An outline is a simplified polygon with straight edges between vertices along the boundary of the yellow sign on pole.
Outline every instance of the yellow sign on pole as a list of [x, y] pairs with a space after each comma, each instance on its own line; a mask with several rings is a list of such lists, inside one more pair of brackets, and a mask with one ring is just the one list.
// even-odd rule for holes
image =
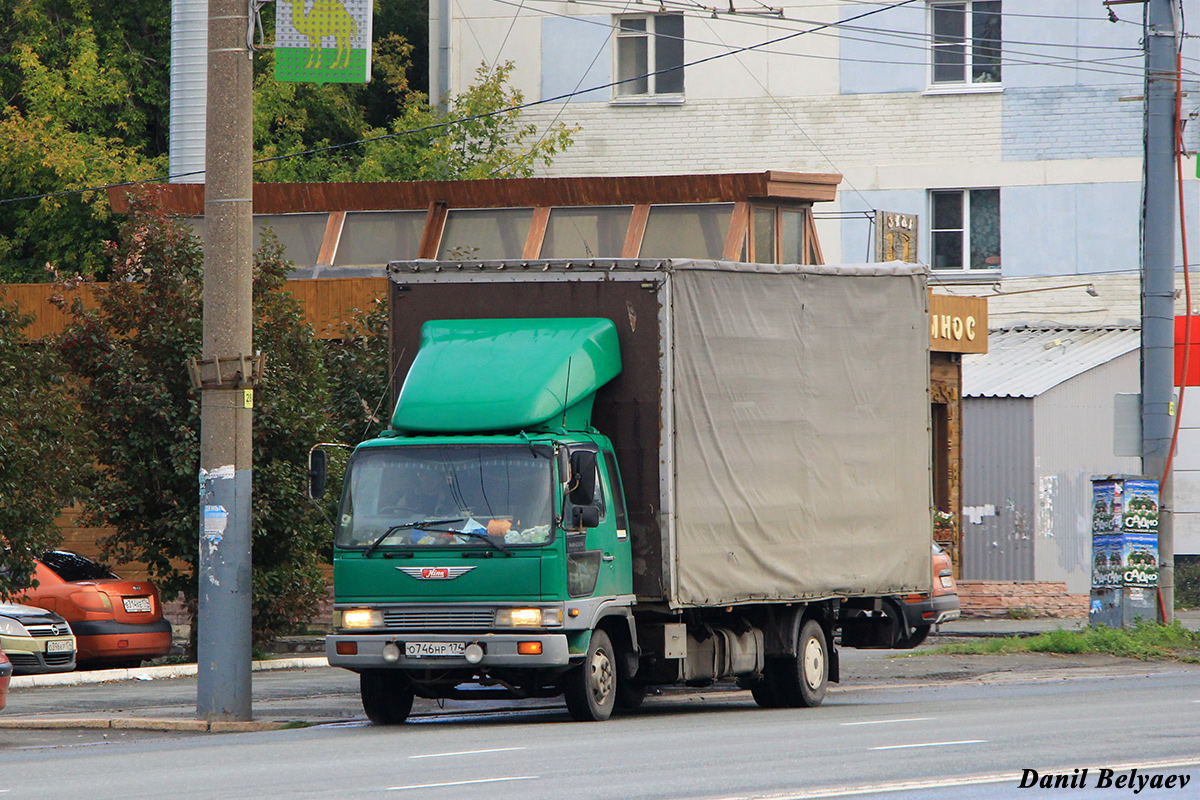
[[372, 33], [372, 0], [277, 0], [276, 37], [275, 54], [276, 58], [275, 77], [279, 81], [325, 83], [369, 83]]

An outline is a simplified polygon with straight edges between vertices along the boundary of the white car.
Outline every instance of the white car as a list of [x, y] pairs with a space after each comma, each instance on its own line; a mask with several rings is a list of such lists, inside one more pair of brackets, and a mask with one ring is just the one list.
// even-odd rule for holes
[[54, 612], [30, 606], [0, 603], [0, 650], [4, 651], [11, 662], [14, 674], [50, 673], [73, 671], [76, 666], [76, 640], [67, 621]]

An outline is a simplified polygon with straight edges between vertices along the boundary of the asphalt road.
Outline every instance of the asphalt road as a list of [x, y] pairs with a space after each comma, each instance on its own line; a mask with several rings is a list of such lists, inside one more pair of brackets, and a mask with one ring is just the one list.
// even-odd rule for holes
[[[1041, 657], [1016, 662], [954, 657], [899, 659], [855, 653], [847, 659], [848, 680], [819, 709], [760, 711], [745, 692], [669, 693], [650, 699], [643, 713], [598, 724], [572, 723], [557, 702], [513, 711], [426, 707], [414, 723], [389, 730], [364, 722], [352, 675], [327, 669], [255, 675], [256, 715], [308, 720], [310, 728], [243, 734], [0, 730], [0, 798], [118, 798], [160, 796], [187, 798], [362, 797], [447, 798], [671, 798], [705, 800], [860, 796], [942, 798], [1061, 797], [1064, 790], [1017, 789], [1025, 768], [1056, 775], [1089, 768], [1088, 788], [1069, 790], [1068, 797], [1130, 797], [1131, 789], [1095, 790], [1100, 769], [1190, 777], [1185, 790], [1149, 790], [1137, 796], [1193, 797], [1200, 788], [1200, 668], [1180, 664]], [[30, 690], [12, 698], [5, 713], [54, 715], [60, 706], [120, 703], [122, 712], [186, 715], [194, 705], [194, 682], [180, 679], [149, 687], [140, 683]]]

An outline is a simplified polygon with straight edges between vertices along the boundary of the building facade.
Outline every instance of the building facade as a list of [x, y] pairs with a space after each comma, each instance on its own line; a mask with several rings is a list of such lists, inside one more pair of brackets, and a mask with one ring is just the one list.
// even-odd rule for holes
[[[470, 0], [435, 2], [431, 6], [431, 44], [440, 54], [431, 67], [433, 93], [463, 91], [480, 68], [511, 60], [514, 83], [534, 105], [523, 112], [535, 123], [578, 125], [576, 141], [547, 172], [553, 175], [658, 174], [773, 168], [844, 175], [837, 208], [825, 213], [822, 234], [829, 262], [872, 260], [872, 215], [880, 210], [920, 215], [918, 258], [950, 281], [1124, 272], [1138, 267], [1143, 113], [1142, 5], [1108, 6], [1087, 0], [971, 0], [886, 3], [786, 0], [779, 4], [735, 3], [725, 8], [670, 2], [651, 7], [630, 3]], [[1196, 45], [1188, 39], [1183, 52], [1184, 89], [1194, 88]], [[1194, 93], [1182, 99], [1185, 118], [1198, 109]], [[1188, 0], [1182, 6], [1199, 19], [1200, 3]], [[1196, 131], [1188, 130], [1188, 148], [1195, 148]]]

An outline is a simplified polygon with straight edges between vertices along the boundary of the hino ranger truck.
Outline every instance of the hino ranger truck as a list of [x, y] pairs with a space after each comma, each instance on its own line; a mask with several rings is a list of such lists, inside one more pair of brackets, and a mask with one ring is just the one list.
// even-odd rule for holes
[[[817, 706], [839, 676], [837, 647], [890, 647], [903, 620], [887, 612], [887, 597], [931, 590], [930, 404], [926, 272], [916, 265], [793, 266], [669, 260], [620, 260], [599, 262], [393, 262], [389, 267], [391, 357], [404, 378], [387, 431], [353, 449], [346, 469], [334, 540], [334, 630], [327, 638], [328, 663], [359, 673], [363, 708], [375, 724], [405, 722], [415, 698], [563, 697], [574, 720], [603, 721], [616, 709], [635, 710], [651, 687], [737, 681], [763, 707]], [[309, 492], [319, 497], [326, 478], [325, 451], [313, 448]]]

